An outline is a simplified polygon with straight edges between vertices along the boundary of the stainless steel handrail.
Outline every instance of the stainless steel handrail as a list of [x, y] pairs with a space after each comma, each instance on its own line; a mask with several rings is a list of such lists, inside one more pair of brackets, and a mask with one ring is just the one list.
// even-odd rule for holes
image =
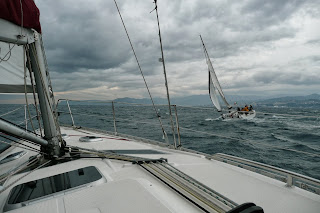
[[218, 153], [213, 155], [213, 159], [217, 160], [233, 165], [252, 171], [272, 178], [285, 182], [288, 187], [296, 186], [303, 189], [320, 195], [320, 180], [309, 177], [296, 173], [265, 164], [245, 159], [238, 157], [228, 155], [226, 154]]
[[[114, 134], [117, 135], [118, 133], [116, 125], [115, 105], [114, 103], [126, 104], [142, 106], [146, 106], [144, 105], [146, 104], [138, 104], [122, 102], [108, 101], [95, 101], [91, 103], [107, 103], [111, 104], [112, 108], [113, 115], [114, 129]], [[68, 107], [69, 113], [71, 117], [72, 122], [72, 126], [75, 127], [75, 123], [74, 121], [73, 114], [79, 114], [83, 115], [92, 116], [88, 114], [78, 113], [72, 113], [71, 107], [70, 106], [69, 101], [85, 102], [89, 102], [90, 104], [90, 101], [84, 101], [65, 99], [58, 99], [56, 107], [57, 109], [59, 104], [62, 101], [66, 101]], [[177, 133], [179, 141], [177, 142], [179, 143], [177, 147], [175, 144], [176, 149], [182, 146], [181, 143], [180, 131], [179, 126], [178, 115], [176, 107], [176, 105], [172, 105], [174, 108], [175, 106], [175, 114], [177, 129], [178, 129]], [[168, 106], [166, 105], [156, 105], [159, 106]], [[153, 105], [145, 105], [147, 106], [151, 106]], [[121, 120], [125, 120], [127, 119], [123, 119]], [[98, 116], [101, 117], [103, 116]]]
[[69, 112], [72, 122], [72, 126], [75, 127], [75, 125], [73, 117], [69, 103], [69, 99], [58, 99], [57, 103], [56, 108], [58, 108], [58, 104], [62, 101], [66, 101], [68, 108]]
[[114, 102], [112, 100], [112, 107], [113, 115], [114, 127], [115, 135], [117, 135], [116, 119], [115, 112]]

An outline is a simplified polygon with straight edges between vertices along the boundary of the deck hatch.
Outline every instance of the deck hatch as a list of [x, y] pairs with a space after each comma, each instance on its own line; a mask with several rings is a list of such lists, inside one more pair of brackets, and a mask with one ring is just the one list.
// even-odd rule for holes
[[96, 142], [104, 140], [100, 137], [92, 136], [83, 136], [85, 137], [80, 137], [79, 140], [81, 142]]
[[82, 168], [52, 176], [32, 181], [15, 186], [11, 191], [8, 201], [9, 205], [21, 203], [31, 200], [50, 195], [54, 193], [60, 192], [77, 187], [83, 185], [94, 182], [102, 178], [102, 176], [98, 170], [93, 166]]
[[27, 152], [25, 151], [20, 151], [15, 153], [14, 153], [7, 156], [3, 159], [0, 161], [0, 164], [2, 164], [18, 159], [25, 155]]

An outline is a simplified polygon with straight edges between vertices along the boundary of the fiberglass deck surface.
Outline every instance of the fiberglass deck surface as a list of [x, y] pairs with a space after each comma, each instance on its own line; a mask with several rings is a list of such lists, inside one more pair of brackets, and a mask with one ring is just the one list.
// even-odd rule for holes
[[[221, 194], [239, 204], [246, 202], [253, 202], [263, 208], [266, 213], [283, 212], [311, 212], [318, 213], [320, 208], [320, 196], [295, 187], [286, 187], [284, 183], [247, 170], [214, 160], [209, 160], [202, 155], [175, 150], [130, 139], [99, 133], [95, 133], [85, 130], [79, 130], [63, 127], [61, 131], [69, 136], [66, 140], [68, 145], [98, 150], [111, 150], [116, 153], [152, 159], [166, 158], [171, 165]], [[80, 159], [77, 160], [41, 169], [32, 173], [13, 185], [53, 175], [87, 166], [95, 166], [105, 178], [106, 182], [101, 184], [75, 190], [54, 196], [54, 199], [39, 200], [28, 206], [11, 211], [13, 212], [32, 212], [36, 209], [47, 209], [49, 205], [55, 207], [45, 212], [126, 212], [170, 212], [200, 212], [197, 208], [154, 177], [136, 165], [126, 161], [103, 159]], [[102, 137], [103, 141], [93, 142], [79, 142], [80, 137], [88, 135]], [[3, 200], [8, 194], [10, 189], [0, 195], [3, 206]], [[7, 184], [13, 181], [21, 175], [11, 179]]]

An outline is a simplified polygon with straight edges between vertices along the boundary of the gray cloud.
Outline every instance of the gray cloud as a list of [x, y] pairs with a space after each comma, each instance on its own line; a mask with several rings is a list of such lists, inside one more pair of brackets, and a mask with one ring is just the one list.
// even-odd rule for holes
[[[285, 89], [285, 85], [315, 85], [320, 79], [313, 73], [319, 70], [319, 47], [320, 33], [314, 33], [312, 38], [301, 34], [309, 35], [309, 30], [303, 25], [311, 19], [320, 20], [319, 6], [316, 0], [306, 1], [275, 0], [265, 1], [249, 0], [241, 2], [231, 1], [194, 0], [174, 1], [164, 0], [159, 2], [159, 13], [170, 88], [177, 97], [189, 94], [203, 94], [207, 92], [207, 69], [201, 44], [199, 34], [203, 36], [210, 55], [214, 61], [214, 65], [222, 82], [227, 82], [226, 91], [230, 89], [276, 85]], [[112, 92], [120, 96], [127, 93], [133, 96], [139, 96], [138, 92], [145, 94], [144, 85], [113, 1], [85, 1], [63, 0], [51, 1], [36, 1], [41, 13], [43, 36], [55, 91], [60, 92], [77, 91], [96, 88], [98, 92], [100, 87], [109, 91], [102, 91], [108, 99], [108, 94]], [[157, 59], [161, 57], [155, 15], [149, 13], [154, 7], [152, 1], [124, 1], [117, 1], [121, 11], [143, 70], [153, 92], [157, 95], [163, 95], [163, 81], [162, 66]], [[306, 50], [307, 45], [313, 48], [312, 52]], [[302, 51], [306, 56], [302, 57]]]

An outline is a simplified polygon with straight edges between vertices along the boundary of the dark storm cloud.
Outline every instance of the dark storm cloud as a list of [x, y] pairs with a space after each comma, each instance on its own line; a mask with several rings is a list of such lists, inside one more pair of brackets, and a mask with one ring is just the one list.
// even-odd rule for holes
[[43, 35], [47, 51], [47, 55], [50, 59], [49, 64], [52, 70], [59, 72], [75, 72], [82, 68], [91, 69], [97, 69], [117, 67], [130, 57], [127, 48], [123, 48], [121, 37], [124, 37], [121, 26], [118, 23], [118, 18], [114, 14], [115, 11], [111, 12], [109, 8], [114, 8], [113, 4], [107, 4], [100, 2], [93, 7], [89, 4], [83, 5], [84, 1], [75, 2], [67, 1], [44, 1], [40, 5], [45, 5], [44, 11], [41, 11], [43, 28]]
[[[170, 62], [175, 61], [189, 60], [195, 57], [198, 58], [203, 57], [201, 44], [200, 43], [199, 34], [202, 34], [208, 49], [216, 57], [222, 57], [239, 54], [244, 46], [251, 47], [257, 44], [277, 40], [284, 38], [291, 38], [296, 34], [296, 29], [283, 23], [297, 10], [302, 3], [291, 3], [288, 1], [283, 4], [278, 3], [278, 1], [268, 1], [268, 4], [261, 3], [261, 1], [251, 1], [241, 4], [236, 2], [226, 1], [212, 3], [212, 1], [203, 1], [195, 3], [190, 6], [180, 1], [174, 1], [167, 5], [168, 10], [164, 14], [173, 14], [169, 21], [163, 20], [169, 24], [163, 24], [166, 28], [166, 32], [163, 36], [164, 38], [167, 57]], [[266, 8], [267, 12], [263, 12]], [[271, 8], [278, 8], [274, 10]]]
[[[162, 19], [164, 47], [166, 52], [166, 58], [169, 62], [189, 60], [195, 57], [199, 58], [203, 56], [198, 35], [202, 33], [206, 39], [208, 48], [213, 49], [218, 53], [218, 57], [223, 57], [230, 54], [236, 54], [243, 45], [251, 45], [255, 42], [263, 42], [293, 36], [292, 29], [283, 26], [277, 29], [262, 29], [254, 31], [257, 26], [265, 26], [264, 22], [269, 16], [257, 12], [267, 10], [274, 11], [272, 17], [277, 16], [279, 20], [289, 15], [298, 4], [289, 5], [291, 3], [279, 4], [272, 2], [265, 4], [250, 2], [242, 8], [245, 13], [243, 18], [231, 12], [232, 5], [228, 2], [216, 6], [209, 2], [198, 2], [191, 7], [181, 1], [159, 2], [159, 10], [166, 15]], [[53, 2], [41, 2], [41, 6], [46, 4], [46, 9], [43, 13], [51, 13], [43, 21], [44, 37], [51, 68], [58, 72], [74, 72], [81, 68], [104, 69], [117, 67], [132, 57], [124, 32], [112, 1], [94, 2], [95, 6], [90, 8], [91, 4], [81, 5], [82, 1], [78, 2], [76, 6], [70, 1], [55, 1]], [[132, 34], [138, 34], [134, 43], [136, 48], [144, 52], [153, 52], [146, 59], [148, 64], [153, 63], [160, 54], [158, 40], [151, 41], [142, 36], [145, 32], [136, 31], [132, 26]], [[250, 25], [251, 31], [240, 31], [244, 25]], [[212, 16], [212, 26], [208, 23], [202, 24]], [[276, 11], [271, 8], [281, 8], [281, 14]], [[149, 20], [153, 14], [145, 14]], [[127, 9], [122, 13], [131, 13]], [[246, 15], [253, 15], [249, 20]], [[167, 18], [166, 14], [174, 14]], [[150, 2], [150, 8], [154, 6]]]

